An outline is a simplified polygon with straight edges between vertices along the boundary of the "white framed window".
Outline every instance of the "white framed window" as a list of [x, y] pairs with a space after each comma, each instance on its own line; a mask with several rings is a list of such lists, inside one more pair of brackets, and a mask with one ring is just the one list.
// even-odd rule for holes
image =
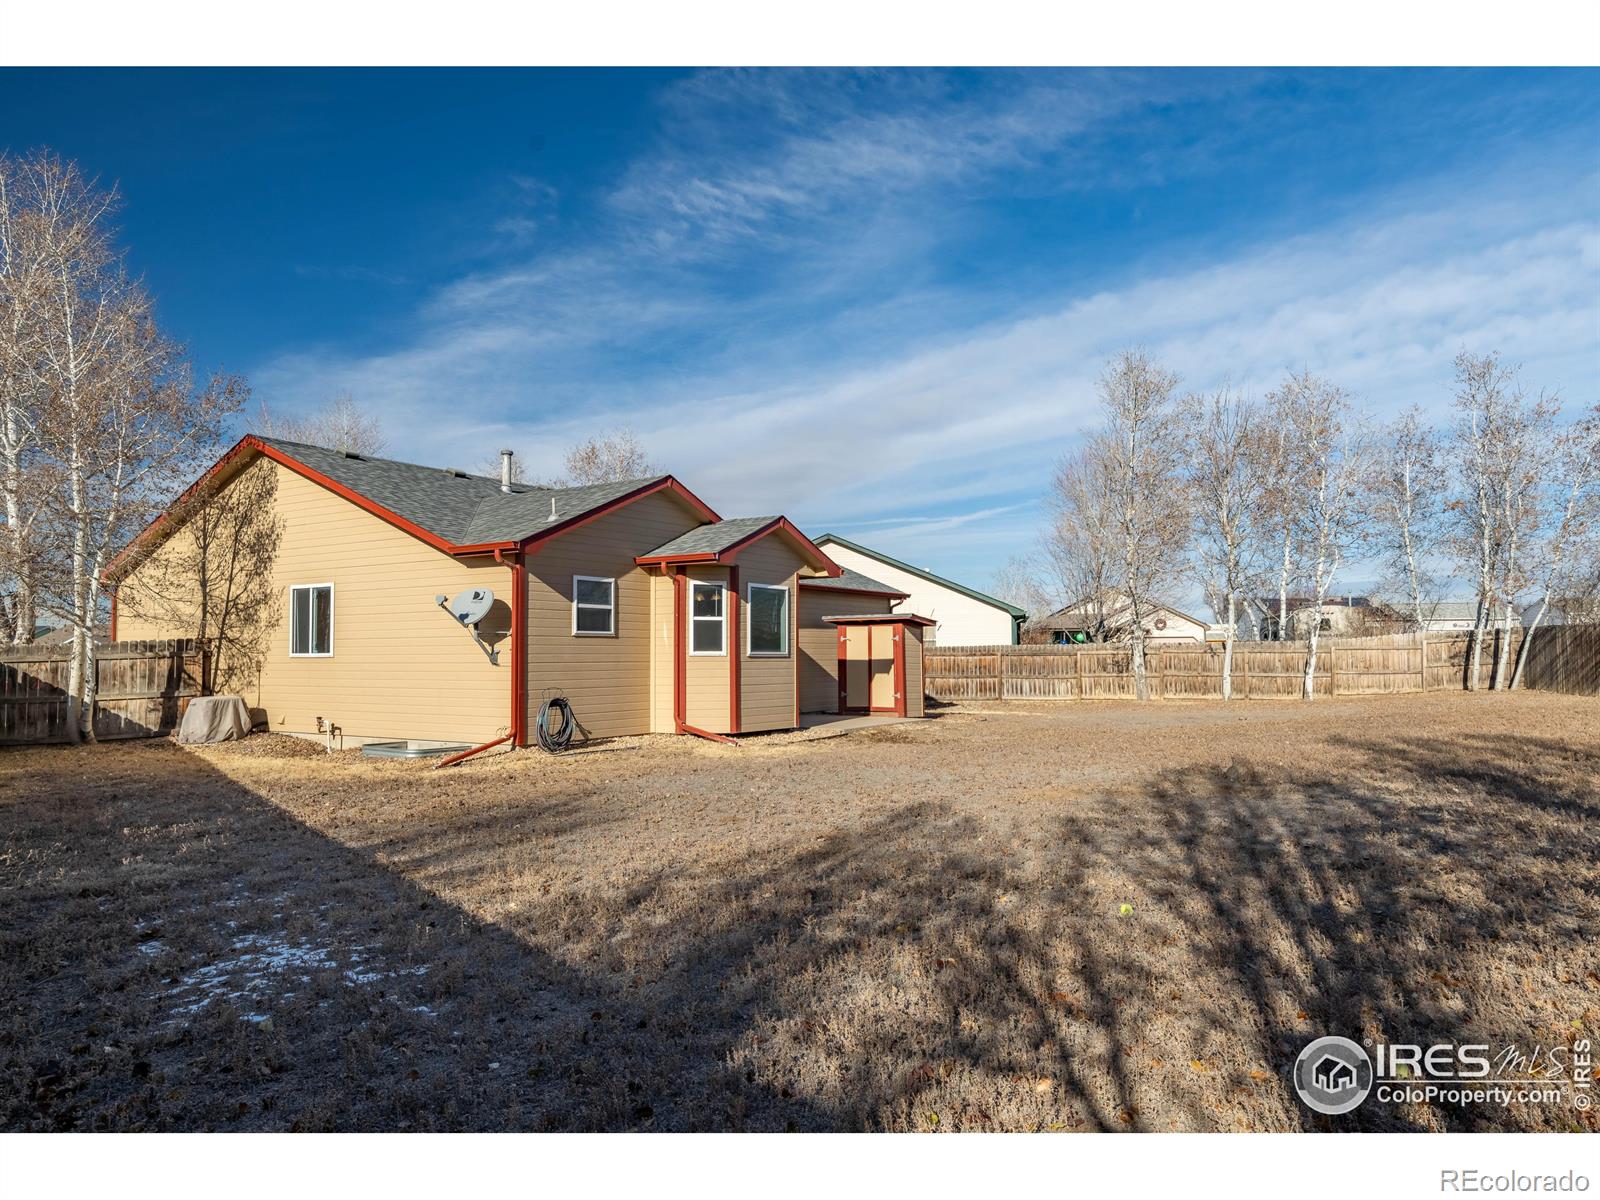
[[572, 580], [572, 631], [575, 636], [614, 636], [616, 631], [615, 616], [616, 584], [613, 578], [573, 575]]
[[787, 586], [750, 583], [747, 589], [747, 653], [751, 656], [785, 657], [789, 651], [789, 610], [790, 594]]
[[689, 615], [689, 650], [692, 655], [722, 655], [726, 653], [725, 585], [719, 582], [700, 581], [690, 579], [691, 601]]
[[291, 657], [331, 657], [333, 653], [333, 585], [329, 583], [290, 586], [290, 643], [289, 652]]

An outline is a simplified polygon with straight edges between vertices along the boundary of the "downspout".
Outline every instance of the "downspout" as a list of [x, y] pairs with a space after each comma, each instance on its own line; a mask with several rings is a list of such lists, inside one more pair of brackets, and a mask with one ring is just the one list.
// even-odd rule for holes
[[741, 732], [742, 697], [741, 693], [740, 614], [740, 571], [738, 565], [730, 562], [728, 566], [729, 577], [728, 582], [729, 690], [729, 733], [736, 734]]
[[523, 547], [519, 545], [514, 555], [509, 557], [498, 546], [493, 553], [495, 562], [509, 567], [512, 572], [512, 636], [510, 708], [510, 733], [446, 758], [437, 764], [434, 769], [442, 769], [510, 741], [515, 749], [526, 746], [525, 712], [526, 708], [526, 574], [522, 564]]
[[671, 573], [673, 584], [674, 605], [673, 634], [674, 676], [673, 687], [674, 721], [675, 731], [681, 735], [686, 729], [686, 629], [687, 621], [686, 580], [683, 574], [671, 565], [666, 565], [665, 569]]
[[520, 546], [510, 564], [512, 579], [511, 727], [514, 746], [520, 748], [528, 745], [527, 718], [527, 693], [528, 675], [527, 652], [527, 574], [524, 562], [524, 546]]

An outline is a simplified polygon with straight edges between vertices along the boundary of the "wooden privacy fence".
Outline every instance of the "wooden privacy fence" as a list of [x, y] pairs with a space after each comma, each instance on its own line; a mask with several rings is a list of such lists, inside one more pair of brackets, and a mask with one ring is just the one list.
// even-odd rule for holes
[[[928, 647], [925, 653], [926, 688], [930, 697], [945, 702], [1010, 699], [1107, 699], [1135, 697], [1129, 648], [1121, 645], [1048, 646]], [[1317, 696], [1386, 694], [1463, 688], [1466, 684], [1471, 636], [1429, 636], [1424, 664], [1423, 649], [1411, 635], [1320, 640], [1313, 688]], [[1600, 664], [1600, 626], [1540, 628], [1531, 648], [1524, 685], [1596, 695]], [[1232, 669], [1233, 695], [1238, 698], [1297, 699], [1302, 693], [1307, 653], [1303, 646], [1274, 642], [1240, 642], [1235, 645]], [[1222, 646], [1152, 648], [1146, 655], [1150, 694], [1156, 698], [1221, 698]], [[1497, 638], [1489, 637], [1482, 650], [1481, 680], [1487, 688], [1498, 647]], [[1522, 637], [1517, 632], [1509, 649], [1513, 661]]]
[[[195, 639], [111, 642], [97, 648], [97, 695], [93, 716], [93, 731], [99, 740], [158, 736], [174, 730], [189, 697], [201, 694], [201, 682], [205, 675], [205, 646]], [[71, 645], [11, 647], [0, 651], [0, 745], [68, 742], [67, 695]]]
[[1581, 695], [1600, 696], [1600, 624], [1542, 626], [1533, 632], [1522, 682], [1526, 687]]

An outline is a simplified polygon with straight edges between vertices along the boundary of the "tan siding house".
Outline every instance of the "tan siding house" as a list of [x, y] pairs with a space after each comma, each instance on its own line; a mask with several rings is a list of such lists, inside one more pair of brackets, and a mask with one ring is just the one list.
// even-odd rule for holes
[[[716, 738], [796, 727], [802, 707], [837, 708], [838, 622], [883, 617], [904, 594], [842, 569], [784, 517], [722, 519], [671, 476], [559, 489], [527, 487], [477, 476], [254, 436], [242, 440], [113, 563], [106, 576], [113, 595], [113, 637], [203, 636], [228, 649], [233, 667], [218, 684], [243, 694], [262, 722], [275, 731], [311, 737], [334, 725], [348, 743], [403, 739], [528, 744], [544, 698], [562, 695], [589, 738], [678, 731]], [[274, 530], [268, 559], [252, 574], [210, 559], [216, 513], [250, 508], [243, 496], [270, 493], [253, 515]], [[895, 652], [892, 678], [870, 669], [872, 694], [920, 712], [920, 650], [914, 667]], [[228, 580], [254, 579], [257, 596], [247, 628], [217, 617], [240, 609]], [[900, 646], [880, 630], [863, 644]], [[903, 693], [915, 684], [916, 701], [903, 705]]]
[[[512, 570], [488, 557], [452, 559], [271, 460], [260, 459], [249, 469], [276, 473], [276, 510], [285, 532], [271, 569], [275, 588], [283, 597], [281, 622], [263, 637], [264, 651], [259, 669], [239, 689], [274, 731], [315, 734], [318, 716], [358, 738], [426, 737], [478, 743], [509, 731], [511, 686], [505, 666], [494, 667], [454, 622], [434, 604], [432, 596], [484, 585], [509, 595]], [[141, 587], [141, 579], [157, 573], [161, 556], [184, 551], [184, 530], [119, 583], [116, 637], [130, 639], [193, 636], [196, 628], [173, 622], [172, 606]], [[289, 647], [288, 592], [294, 586], [331, 584], [333, 623], [329, 656], [293, 655]], [[500, 644], [509, 643], [509, 611]]]
[[[652, 731], [651, 686], [655, 640], [652, 636], [652, 573], [633, 562], [642, 547], [655, 547], [703, 523], [703, 518], [674, 493], [660, 492], [609, 513], [527, 556], [529, 633], [527, 647], [528, 693], [535, 715], [544, 690], [565, 694], [584, 730], [598, 738]], [[578, 577], [610, 581], [614, 588], [614, 617], [609, 632], [580, 632], [575, 628], [574, 591]]]

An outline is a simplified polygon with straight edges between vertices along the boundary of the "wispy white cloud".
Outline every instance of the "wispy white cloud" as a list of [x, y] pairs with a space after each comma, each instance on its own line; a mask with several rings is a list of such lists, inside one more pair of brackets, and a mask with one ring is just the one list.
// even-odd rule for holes
[[[1093, 290], [1064, 277], [1054, 286], [977, 303], [960, 286], [925, 270], [943, 197], [959, 184], [1022, 165], [1091, 177], [1095, 156], [1052, 158], [1112, 116], [1169, 97], [1166, 77], [1024, 80], [969, 104], [950, 102], [947, 80], [846, 75], [800, 87], [799, 77], [737, 74], [691, 79], [665, 98], [662, 142], [622, 175], [597, 226], [559, 246], [455, 280], [420, 301], [414, 324], [388, 353], [351, 356], [329, 347], [284, 356], [254, 372], [258, 389], [279, 404], [349, 390], [382, 407], [396, 448], [427, 461], [477, 462], [487, 445], [517, 444], [537, 472], [556, 469], [563, 446], [606, 424], [629, 423], [658, 458], [726, 514], [784, 511], [814, 530], [867, 531], [887, 551], [978, 582], [1029, 540], [1050, 468], [1094, 410], [1094, 379], [1108, 354], [1141, 343], [1201, 389], [1227, 381], [1258, 393], [1302, 364], [1332, 375], [1381, 413], [1416, 401], [1437, 409], [1447, 400], [1448, 362], [1460, 346], [1497, 347], [1543, 385], [1590, 386], [1600, 362], [1600, 229], [1589, 201], [1600, 181], [1574, 172], [1533, 195], [1489, 179], [1447, 179], [1374, 197], [1363, 211], [1218, 255], [1206, 245], [1132, 263]], [[751, 145], [736, 137], [742, 121], [765, 130]], [[1150, 164], [1115, 165], [1117, 171], [1199, 169]]]

